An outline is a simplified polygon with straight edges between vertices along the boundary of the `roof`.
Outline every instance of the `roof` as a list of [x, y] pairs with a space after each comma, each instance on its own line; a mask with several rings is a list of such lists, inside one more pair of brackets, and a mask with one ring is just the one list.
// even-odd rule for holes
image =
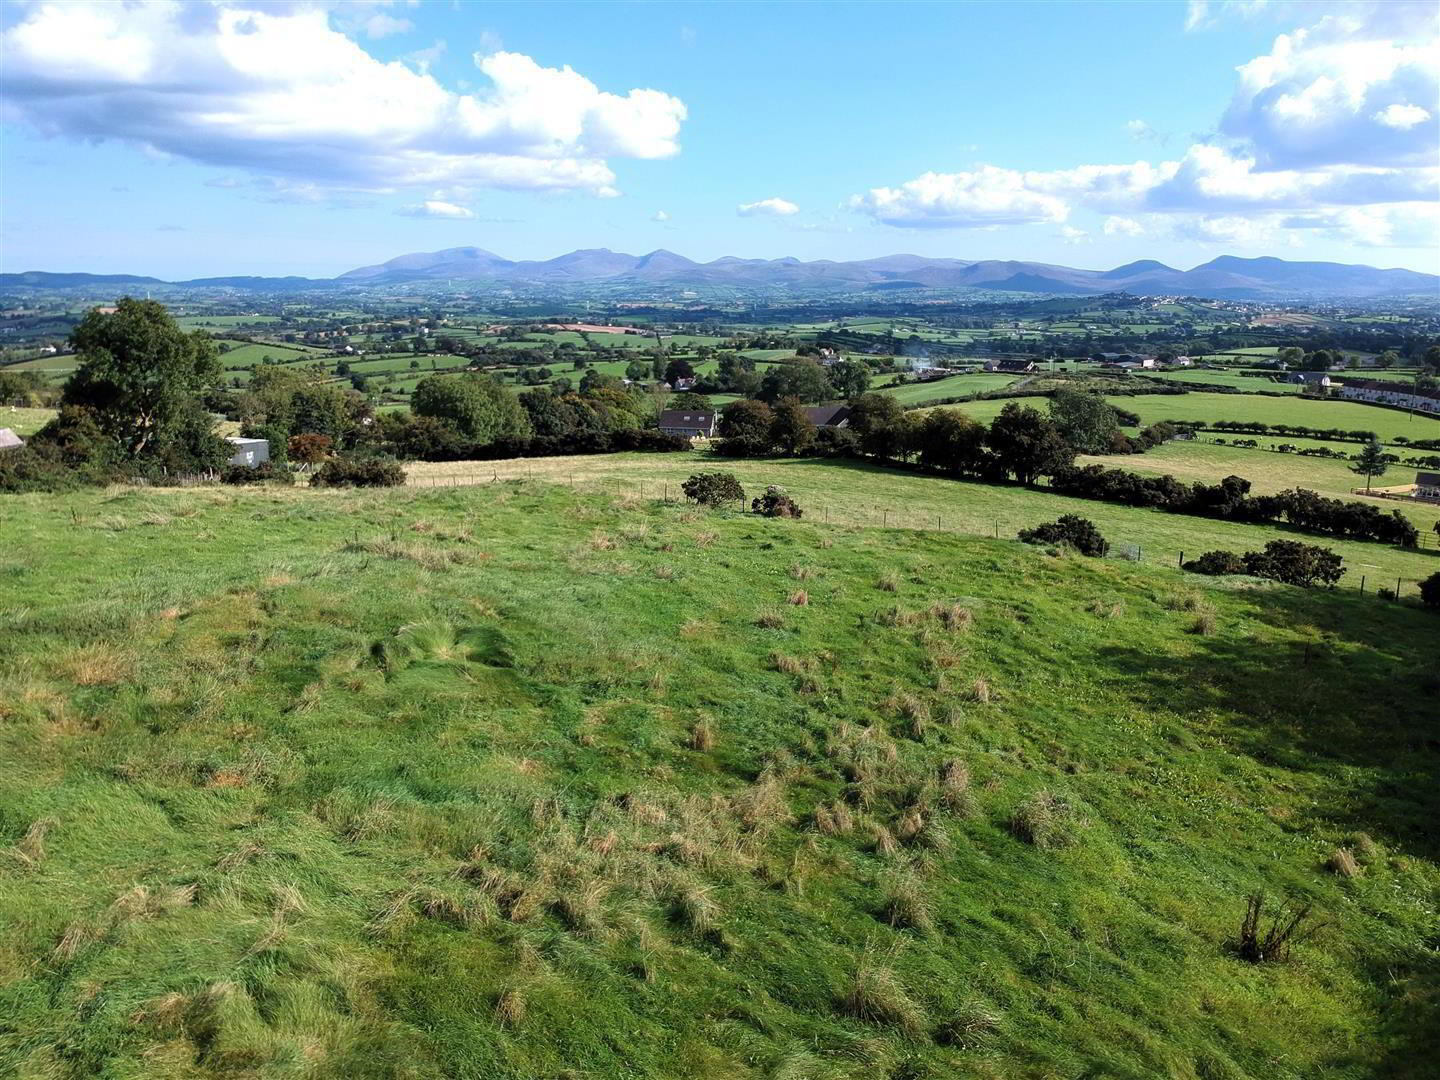
[[1440, 472], [1417, 472], [1416, 481], [1417, 486], [1429, 487], [1433, 486], [1440, 487]]
[[818, 427], [839, 426], [848, 420], [851, 411], [849, 405], [824, 406], [808, 407], [804, 410], [808, 419]]
[[7, 449], [16, 448], [24, 445], [23, 441], [10, 428], [0, 428], [0, 449]]
[[226, 437], [226, 441], [237, 447], [268, 446], [268, 440], [263, 439], [238, 437], [233, 436]]
[[1300, 382], [1323, 381], [1328, 380], [1329, 376], [1327, 372], [1319, 371], [1297, 371], [1289, 374], [1289, 381], [1296, 382]]
[[1347, 380], [1344, 384], [1346, 388], [1354, 388], [1440, 400], [1440, 391], [1424, 390], [1396, 381], [1374, 380]]
[[1005, 360], [990, 361], [997, 370], [1003, 370], [1028, 371], [1034, 366], [1034, 362], [1030, 360], [1020, 360], [1009, 359]]
[[690, 426], [705, 427], [711, 426], [715, 420], [715, 413], [711, 411], [663, 410], [659, 422], [661, 427], [686, 427]]

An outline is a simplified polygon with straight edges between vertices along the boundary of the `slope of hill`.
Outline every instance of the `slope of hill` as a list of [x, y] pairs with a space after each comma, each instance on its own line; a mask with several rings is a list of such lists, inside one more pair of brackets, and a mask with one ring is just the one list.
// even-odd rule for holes
[[[512, 261], [480, 248], [462, 247], [400, 256], [380, 264], [357, 268], [332, 279], [224, 277], [171, 282], [176, 285], [288, 291], [349, 286], [401, 284], [419, 280], [489, 281], [514, 284], [573, 285], [592, 283], [797, 289], [822, 293], [888, 286], [1015, 291], [1079, 295], [1123, 291], [1138, 295], [1175, 295], [1243, 299], [1268, 299], [1316, 297], [1358, 298], [1440, 293], [1440, 277], [1406, 270], [1324, 263], [1293, 263], [1274, 258], [1245, 259], [1225, 256], [1184, 272], [1148, 259], [1101, 271], [1013, 260], [972, 261], [899, 255], [856, 261], [721, 258], [702, 264], [663, 249], [639, 256], [602, 249], [581, 249], [547, 260]], [[29, 272], [22, 274], [0, 274], [0, 287], [73, 287], [111, 283], [165, 284], [153, 278]]]
[[[1437, 873], [1434, 616], [1370, 598], [1275, 589], [1203, 590], [1167, 569], [1051, 557], [1010, 542], [766, 520], [527, 484], [429, 492], [143, 491], [10, 499], [0, 571], [8, 585], [0, 650], [0, 1073], [37, 1076], [602, 1077], [1211, 1077], [1422, 1076], [1436, 1038], [1433, 906]], [[1327, 927], [1285, 962], [1251, 965], [1233, 952], [1248, 893], [1312, 901]]]

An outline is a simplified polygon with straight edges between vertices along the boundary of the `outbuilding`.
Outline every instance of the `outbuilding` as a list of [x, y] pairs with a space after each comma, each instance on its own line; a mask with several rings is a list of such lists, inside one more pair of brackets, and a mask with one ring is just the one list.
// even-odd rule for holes
[[25, 444], [10, 428], [0, 428], [0, 451], [18, 448]]
[[231, 465], [255, 467], [270, 461], [269, 440], [237, 437], [227, 437], [226, 441], [230, 444], [234, 452], [227, 462]]

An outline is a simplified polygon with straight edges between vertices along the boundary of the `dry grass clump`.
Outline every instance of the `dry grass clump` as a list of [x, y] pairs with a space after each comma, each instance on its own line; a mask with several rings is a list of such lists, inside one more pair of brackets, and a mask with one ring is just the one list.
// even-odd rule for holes
[[977, 703], [984, 704], [989, 703], [992, 699], [993, 694], [992, 689], [988, 681], [982, 677], [977, 677], [972, 683], [969, 689], [969, 698]]
[[783, 614], [777, 610], [767, 608], [759, 612], [755, 619], [755, 625], [760, 628], [769, 629], [784, 628], [785, 622]]
[[974, 1050], [982, 1048], [995, 1034], [1003, 1019], [1003, 1014], [987, 1003], [979, 1000], [971, 1000], [961, 1005], [952, 1016], [941, 1024], [934, 1034], [936, 1043], [964, 1050]]
[[892, 571], [884, 574], [876, 581], [876, 588], [882, 591], [891, 592], [897, 592], [900, 582], [900, 578], [898, 574]]
[[1177, 611], [1198, 612], [1207, 609], [1208, 605], [1202, 593], [1192, 588], [1165, 596], [1163, 603], [1168, 610]]
[[693, 537], [695, 545], [703, 550], [707, 548], [719, 538], [718, 533], [707, 531], [699, 531]]
[[973, 616], [970, 610], [959, 603], [947, 602], [937, 602], [930, 607], [929, 612], [930, 617], [940, 622], [944, 628], [953, 632], [962, 632], [968, 630], [973, 623]]
[[601, 530], [595, 530], [590, 536], [588, 540], [588, 544], [593, 550], [602, 551], [606, 551], [613, 550], [616, 546], [616, 542], [605, 532]]
[[39, 864], [45, 857], [45, 839], [48, 833], [59, 824], [54, 817], [45, 817], [32, 822], [23, 837], [13, 846], [0, 850], [0, 858], [4, 858], [7, 862], [25, 869], [29, 869]]
[[625, 524], [620, 530], [621, 537], [630, 542], [641, 542], [649, 536], [650, 528], [648, 524], [641, 522]]
[[1328, 870], [1342, 877], [1351, 878], [1358, 876], [1362, 869], [1360, 864], [1353, 853], [1345, 847], [1337, 847], [1328, 856], [1325, 864]]
[[701, 720], [692, 725], [687, 743], [691, 749], [701, 752], [708, 752], [714, 749], [716, 739], [714, 730], [707, 721]]
[[1102, 600], [1095, 600], [1086, 608], [1090, 613], [1105, 619], [1115, 619], [1121, 617], [1125, 612], [1125, 605], [1118, 601], [1113, 602]]
[[1367, 864], [1378, 858], [1381, 852], [1378, 843], [1366, 832], [1356, 832], [1349, 837], [1349, 847], [1361, 864]]
[[526, 1001], [522, 990], [518, 987], [510, 987], [501, 992], [496, 999], [494, 1007], [494, 1015], [497, 1022], [503, 1027], [516, 1028], [524, 1022], [526, 1014]]
[[788, 598], [788, 603], [794, 606], [808, 606], [810, 602], [810, 597], [808, 591], [802, 589], [791, 592]]
[[970, 816], [974, 811], [974, 800], [970, 788], [970, 772], [967, 764], [959, 759], [948, 759], [939, 768], [939, 800], [952, 814], [962, 817]]
[[796, 564], [791, 566], [789, 572], [791, 577], [799, 581], [806, 581], [811, 580], [819, 576], [820, 571], [814, 567]]
[[599, 879], [590, 879], [585, 881], [569, 883], [556, 897], [553, 906], [555, 911], [572, 931], [590, 936], [598, 936], [606, 928], [605, 902], [610, 892], [609, 884]]
[[1217, 626], [1215, 615], [1211, 612], [1206, 611], [1198, 614], [1189, 628], [1188, 633], [1200, 636], [1209, 636], [1215, 633]]
[[719, 904], [715, 898], [713, 887], [691, 880], [683, 879], [676, 884], [672, 896], [672, 911], [677, 921], [695, 933], [708, 933], [717, 926], [721, 912]]
[[662, 565], [654, 568], [653, 573], [658, 579], [668, 581], [673, 580], [675, 576], [674, 568], [668, 565]]
[[1014, 835], [1038, 848], [1045, 849], [1065, 846], [1074, 842], [1076, 830], [1080, 824], [1073, 807], [1063, 798], [1047, 790], [1042, 789], [1032, 794], [1016, 808], [1010, 820], [1010, 829]]
[[770, 660], [774, 668], [781, 673], [796, 676], [804, 675], [810, 671], [812, 665], [811, 661], [776, 652], [771, 654]]
[[827, 836], [841, 835], [850, 832], [855, 826], [854, 817], [849, 807], [843, 802], [837, 800], [829, 805], [823, 804], [814, 810], [814, 819], [817, 830]]
[[427, 544], [402, 542], [396, 539], [380, 539], [376, 540], [346, 542], [341, 551], [369, 554], [391, 559], [411, 561], [425, 569], [435, 571], [443, 570], [455, 565], [465, 565], [474, 561], [472, 556], [463, 551], [446, 549]]
[[895, 855], [899, 850], [899, 844], [893, 833], [884, 825], [877, 824], [872, 827], [872, 849], [874, 853], [882, 857], [889, 857]]
[[925, 1019], [924, 1010], [907, 993], [893, 970], [882, 964], [873, 956], [867, 955], [861, 959], [847, 989], [840, 995], [838, 1005], [844, 1013], [863, 1021], [895, 1027], [910, 1035], [917, 1035], [923, 1030]]
[[919, 611], [910, 611], [896, 605], [880, 613], [877, 619], [884, 625], [897, 628], [917, 625], [925, 619], [927, 613]]
[[124, 653], [112, 646], [98, 642], [90, 645], [71, 649], [61, 655], [59, 663], [60, 672], [76, 685], [87, 687], [113, 685], [122, 681], [131, 670], [131, 661]]
[[899, 871], [887, 878], [884, 883], [884, 901], [883, 910], [885, 919], [892, 927], [914, 930], [921, 933], [929, 933], [935, 928], [928, 892], [919, 877], [910, 871]]

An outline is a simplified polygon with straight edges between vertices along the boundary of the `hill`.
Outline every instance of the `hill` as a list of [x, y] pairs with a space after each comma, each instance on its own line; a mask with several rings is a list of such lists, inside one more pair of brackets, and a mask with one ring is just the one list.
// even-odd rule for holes
[[[779, 288], [820, 293], [893, 288], [978, 289], [1086, 296], [1111, 292], [1241, 299], [1321, 298], [1361, 298], [1436, 293], [1440, 277], [1405, 270], [1325, 263], [1294, 263], [1275, 258], [1244, 259], [1224, 256], [1183, 272], [1150, 259], [1103, 271], [1011, 260], [972, 261], [899, 255], [856, 261], [721, 258], [702, 264], [663, 249], [639, 256], [602, 249], [581, 249], [547, 260], [512, 261], [479, 247], [459, 247], [404, 255], [379, 264], [356, 268], [334, 279], [221, 277], [167, 283], [194, 288], [294, 291], [403, 284], [418, 281], [491, 282], [510, 285], [552, 286], [605, 284], [637, 286]], [[76, 287], [112, 283], [161, 283], [157, 279], [29, 272], [22, 274], [0, 274], [0, 287]]]
[[[661, 1077], [1363, 1077], [1423, 1075], [1435, 1037], [1436, 683], [1433, 615], [1344, 593], [1201, 587], [1168, 569], [1047, 556], [1009, 541], [757, 518], [520, 482], [460, 490], [368, 492], [157, 490], [9, 499], [0, 684], [0, 921], [6, 928], [0, 1001], [0, 1072], [44, 1076]], [[1249, 892], [1309, 900], [1327, 925], [1283, 963], [1249, 964], [1232, 950]]]

